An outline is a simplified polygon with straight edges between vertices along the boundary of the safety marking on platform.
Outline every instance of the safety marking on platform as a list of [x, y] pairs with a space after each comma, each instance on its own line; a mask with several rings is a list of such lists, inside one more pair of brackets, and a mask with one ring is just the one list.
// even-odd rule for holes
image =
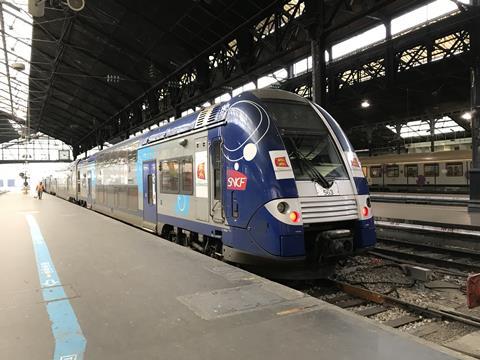
[[52, 333], [55, 339], [55, 348], [53, 360], [83, 360], [86, 347], [86, 340], [83, 334], [74, 311], [66, 294], [50, 255], [49, 251], [39, 227], [33, 215], [27, 214], [25, 216], [29, 226], [35, 255], [40, 285], [42, 290], [42, 294], [51, 323]]

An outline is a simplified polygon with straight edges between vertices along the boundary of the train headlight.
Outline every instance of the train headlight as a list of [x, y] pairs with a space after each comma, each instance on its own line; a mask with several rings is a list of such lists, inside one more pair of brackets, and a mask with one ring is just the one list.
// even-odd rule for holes
[[288, 211], [289, 207], [288, 203], [281, 201], [283, 202], [279, 202], [277, 206], [277, 209], [280, 213], [284, 214]]
[[291, 211], [289, 215], [291, 221], [295, 223], [299, 222], [300, 220], [300, 214], [296, 211]]

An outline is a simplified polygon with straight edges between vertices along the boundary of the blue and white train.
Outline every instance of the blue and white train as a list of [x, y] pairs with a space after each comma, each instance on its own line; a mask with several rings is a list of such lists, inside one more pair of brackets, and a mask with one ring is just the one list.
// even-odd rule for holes
[[317, 268], [338, 258], [354, 254], [374, 246], [376, 239], [368, 186], [359, 161], [344, 133], [337, 123], [324, 109], [300, 96], [280, 90], [266, 89], [245, 92], [224, 103], [212, 106], [136, 137], [122, 142], [85, 159], [72, 163], [67, 170], [46, 178], [46, 190], [102, 213], [156, 233], [165, 238], [233, 263], [280, 268]]

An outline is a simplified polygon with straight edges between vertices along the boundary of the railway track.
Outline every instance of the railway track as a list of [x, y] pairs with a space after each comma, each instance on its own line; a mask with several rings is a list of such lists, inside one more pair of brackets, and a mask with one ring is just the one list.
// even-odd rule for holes
[[[423, 306], [413, 302], [404, 300], [388, 294], [384, 294], [364, 287], [337, 280], [330, 280], [319, 285], [305, 288], [296, 288], [322, 300], [359, 315], [381, 323], [384, 325], [439, 344], [448, 347], [448, 341], [457, 336], [461, 336], [478, 331], [480, 327], [480, 317], [473, 316], [450, 309], [437, 308], [432, 305], [428, 306]], [[435, 334], [443, 334], [444, 337], [440, 336]]]
[[423, 225], [377, 221], [377, 231], [378, 243], [376, 247], [370, 254], [390, 260], [422, 265], [429, 265], [434, 267], [451, 271], [453, 269], [460, 271], [463, 275], [474, 272], [480, 272], [480, 231], [469, 229], [449, 229], [427, 225]]

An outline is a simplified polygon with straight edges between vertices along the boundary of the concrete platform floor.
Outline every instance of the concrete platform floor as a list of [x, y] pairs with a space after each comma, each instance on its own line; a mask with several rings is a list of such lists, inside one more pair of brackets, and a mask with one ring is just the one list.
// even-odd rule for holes
[[40, 201], [24, 195], [7, 194], [0, 196], [0, 359], [53, 359], [74, 360], [84, 359], [250, 359], [296, 360], [301, 359], [441, 359], [466, 358], [454, 352], [380, 326], [370, 321], [303, 294], [163, 240], [143, 231], [48, 195]]
[[454, 206], [432, 205], [409, 204], [395, 203], [389, 203], [375, 202], [372, 204], [374, 217], [378, 218], [408, 220], [430, 223], [438, 223], [445, 227], [449, 225], [462, 226], [480, 228], [480, 212], [469, 212], [467, 206]]

